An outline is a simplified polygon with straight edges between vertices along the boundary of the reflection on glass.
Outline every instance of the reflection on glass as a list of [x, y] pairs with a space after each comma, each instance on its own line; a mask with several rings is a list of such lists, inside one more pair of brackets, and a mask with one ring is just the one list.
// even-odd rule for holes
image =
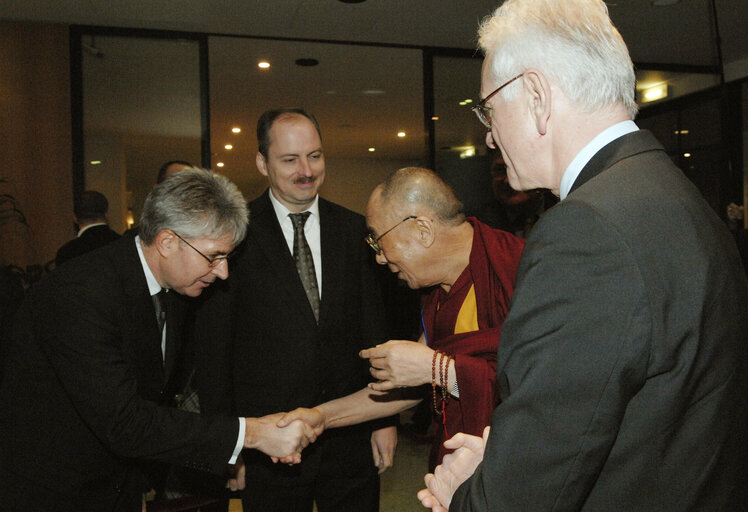
[[109, 217], [112, 228], [120, 232], [127, 228], [128, 209], [137, 222], [145, 197], [155, 183], [159, 167], [168, 160], [184, 160], [200, 166], [201, 143], [199, 49], [196, 41], [82, 35], [83, 127], [84, 139], [85, 188], [101, 191], [110, 201]]
[[491, 159], [486, 143], [486, 130], [470, 109], [480, 98], [481, 68], [482, 58], [434, 57], [434, 113], [439, 119], [434, 121], [436, 147], [435, 164], [436, 170], [452, 187], [457, 195], [463, 203], [468, 214], [474, 214], [482, 209], [486, 204], [494, 201], [491, 185]]
[[[404, 166], [423, 165], [427, 161], [423, 110], [422, 55], [420, 50], [292, 41], [279, 41], [217, 36], [209, 38], [210, 83], [210, 128], [213, 166], [218, 161], [225, 163], [221, 171], [235, 181], [249, 200], [265, 191], [268, 182], [256, 169], [256, 121], [266, 109], [282, 107], [303, 107], [316, 116], [320, 125], [327, 170], [327, 174], [321, 195], [353, 210], [363, 212], [370, 192], [390, 172]], [[263, 59], [273, 64], [264, 70], [257, 68], [257, 62]], [[406, 137], [396, 137], [399, 131], [406, 132]], [[233, 145], [231, 151], [224, 149], [227, 144]]]

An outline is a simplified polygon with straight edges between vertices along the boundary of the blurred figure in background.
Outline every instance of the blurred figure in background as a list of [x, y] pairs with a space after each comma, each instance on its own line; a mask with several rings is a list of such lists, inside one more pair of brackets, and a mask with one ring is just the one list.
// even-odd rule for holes
[[86, 253], [120, 238], [120, 235], [109, 227], [107, 215], [109, 204], [107, 198], [99, 192], [92, 190], [86, 190], [75, 200], [74, 211], [75, 222], [79, 230], [76, 238], [71, 240], [62, 246], [57, 252], [55, 260], [56, 268], [71, 259]]

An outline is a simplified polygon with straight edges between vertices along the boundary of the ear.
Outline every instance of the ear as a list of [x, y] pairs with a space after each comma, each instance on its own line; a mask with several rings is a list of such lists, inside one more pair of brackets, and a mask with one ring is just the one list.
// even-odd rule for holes
[[174, 233], [174, 232], [168, 229], [163, 229], [158, 232], [152, 244], [152, 245], [162, 258], [167, 258], [178, 249], [179, 244], [179, 240]]
[[524, 86], [530, 97], [530, 111], [537, 130], [540, 135], [546, 135], [551, 114], [552, 95], [550, 84], [546, 78], [541, 72], [534, 70], [529, 70], [525, 72], [523, 79]]
[[434, 223], [430, 218], [423, 216], [418, 216], [415, 220], [418, 233], [417, 235], [419, 243], [425, 248], [431, 247], [435, 241], [435, 234]]
[[262, 175], [267, 176], [268, 176], [267, 165], [265, 158], [262, 154], [263, 153], [258, 152], [256, 155], [256, 164], [257, 168]]

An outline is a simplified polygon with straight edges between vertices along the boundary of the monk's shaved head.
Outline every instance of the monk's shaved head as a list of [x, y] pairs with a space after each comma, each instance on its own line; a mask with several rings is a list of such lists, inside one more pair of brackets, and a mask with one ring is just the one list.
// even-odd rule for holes
[[465, 219], [462, 203], [458, 200], [453, 191], [437, 174], [428, 169], [416, 167], [406, 167], [393, 172], [377, 187], [380, 194], [382, 207], [390, 208], [402, 213], [408, 213], [429, 211], [440, 221], [446, 224], [455, 225], [462, 223]]

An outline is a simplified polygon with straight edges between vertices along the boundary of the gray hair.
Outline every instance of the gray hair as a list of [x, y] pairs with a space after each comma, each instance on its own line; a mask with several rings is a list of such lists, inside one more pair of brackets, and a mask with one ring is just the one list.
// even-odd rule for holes
[[186, 238], [209, 238], [216, 239], [226, 234], [232, 234], [234, 247], [245, 237], [249, 216], [246, 202], [238, 188], [226, 177], [204, 169], [190, 168], [173, 175], [153, 189], [146, 199], [140, 221], [139, 236], [146, 245], [151, 245], [160, 230], [170, 229]]
[[[483, 20], [479, 29], [479, 47], [490, 61], [490, 70], [497, 83], [502, 83], [530, 68], [535, 68], [546, 74], [574, 102], [588, 112], [593, 112], [621, 102], [627, 109], [632, 119], [636, 116], [637, 108], [635, 101], [635, 74], [628, 50], [620, 34], [610, 20], [607, 7], [602, 0], [507, 0], [494, 13]], [[504, 99], [508, 101], [516, 97], [518, 88], [509, 86], [502, 91]]]
[[407, 167], [396, 170], [392, 173], [380, 184], [383, 203], [403, 209], [412, 214], [421, 215], [425, 208], [443, 223], [451, 225], [461, 224], [465, 219], [462, 203], [458, 199], [449, 185], [439, 176], [434, 172], [428, 169], [417, 167]]

